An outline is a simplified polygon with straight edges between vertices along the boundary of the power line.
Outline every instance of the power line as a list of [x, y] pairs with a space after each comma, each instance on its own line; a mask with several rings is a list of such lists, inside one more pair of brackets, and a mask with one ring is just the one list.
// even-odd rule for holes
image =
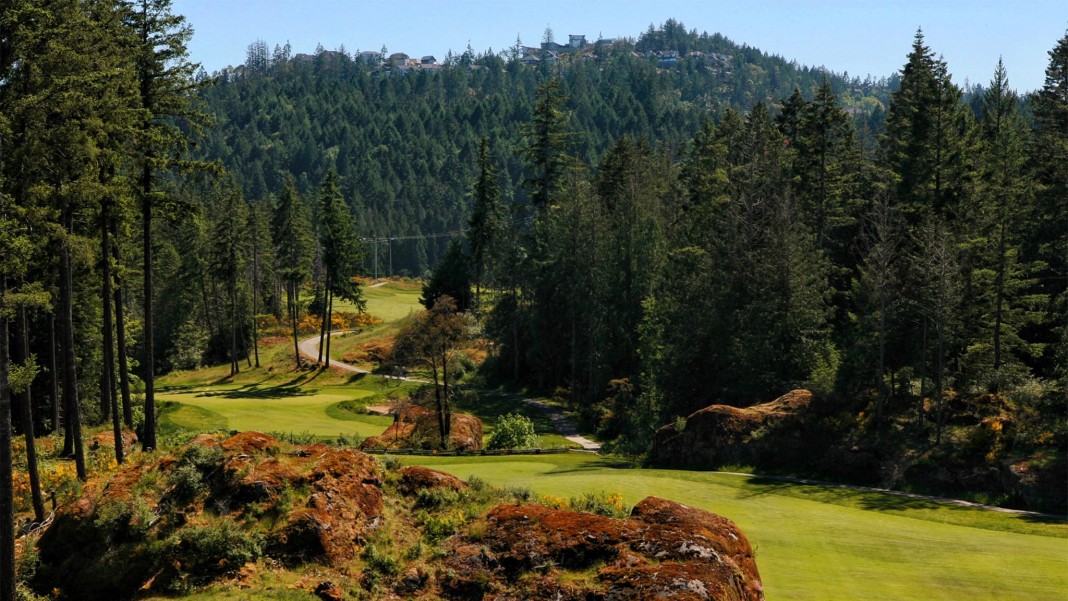
[[419, 239], [434, 239], [448, 237], [452, 237], [458, 234], [462, 234], [466, 231], [463, 229], [453, 231], [418, 235], [394, 236], [370, 237], [361, 238], [360, 240], [365, 243], [412, 240]]

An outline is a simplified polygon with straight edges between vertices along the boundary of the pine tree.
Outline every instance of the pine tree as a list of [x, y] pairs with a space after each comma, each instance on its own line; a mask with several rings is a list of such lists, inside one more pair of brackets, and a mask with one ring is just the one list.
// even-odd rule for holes
[[542, 209], [550, 207], [558, 200], [557, 195], [563, 184], [566, 173], [574, 163], [573, 159], [567, 154], [571, 138], [567, 123], [568, 119], [565, 107], [565, 99], [559, 79], [553, 78], [538, 87], [532, 120], [522, 126], [524, 145], [521, 152], [531, 173], [524, 183], [530, 190], [531, 204]]
[[244, 346], [244, 330], [246, 310], [244, 306], [246, 261], [250, 246], [247, 231], [248, 210], [239, 190], [235, 188], [221, 191], [221, 200], [215, 208], [217, 219], [214, 225], [212, 238], [213, 242], [211, 268], [212, 275], [221, 282], [226, 293], [227, 309], [230, 325], [230, 376], [240, 373], [240, 353]]
[[454, 300], [456, 310], [462, 313], [466, 312], [470, 309], [472, 300], [471, 293], [471, 277], [470, 266], [471, 262], [464, 251], [462, 242], [459, 237], [454, 237], [450, 242], [443, 257], [435, 267], [430, 276], [423, 284], [420, 302], [427, 310], [432, 309], [438, 298], [442, 296], [448, 296]]
[[482, 283], [490, 249], [494, 246], [500, 233], [502, 220], [497, 168], [490, 154], [488, 139], [484, 136], [481, 142], [478, 161], [479, 177], [475, 184], [473, 206], [468, 221], [469, 233], [467, 237], [471, 250], [471, 258], [474, 268], [475, 297], [474, 302], [477, 308], [480, 304]]
[[144, 289], [144, 356], [142, 361], [145, 404], [144, 449], [151, 450], [156, 448], [156, 414], [154, 388], [156, 361], [154, 350], [155, 326], [153, 268], [153, 209], [165, 199], [159, 191], [158, 177], [176, 167], [204, 167], [180, 156], [191, 139], [190, 128], [194, 132], [207, 120], [204, 115], [193, 108], [192, 97], [201, 84], [193, 82], [200, 65], [188, 62], [187, 44], [192, 35], [192, 29], [182, 16], [171, 14], [171, 0], [130, 0], [131, 4], [127, 13], [127, 24], [136, 38], [133, 50], [142, 116], [136, 153], [139, 172], [137, 182], [142, 218]]
[[268, 291], [266, 284], [274, 280], [273, 266], [275, 261], [274, 256], [274, 251], [271, 241], [271, 229], [268, 202], [253, 202], [249, 206], [246, 235], [248, 239], [251, 255], [251, 262], [250, 271], [252, 298], [252, 335], [255, 360], [255, 365], [258, 369], [260, 365], [258, 342], [258, 323], [261, 306], [261, 299]]
[[1035, 209], [1029, 219], [1033, 233], [1032, 240], [1025, 249], [1028, 258], [1044, 261], [1048, 267], [1037, 275], [1041, 284], [1040, 291], [1050, 299], [1045, 312], [1052, 331], [1047, 334], [1048, 347], [1044, 359], [1050, 367], [1050, 374], [1068, 383], [1068, 237], [1065, 233], [1068, 229], [1068, 34], [1060, 39], [1049, 53], [1049, 62], [1043, 87], [1033, 98], [1035, 121], [1035, 144], [1031, 154], [1040, 188]]
[[296, 365], [300, 368], [301, 362], [297, 337], [301, 287], [310, 275], [313, 246], [314, 242], [306, 208], [298, 194], [292, 177], [287, 174], [284, 178], [283, 190], [277, 199], [273, 210], [271, 226], [276, 262], [276, 272], [284, 284], [286, 291], [288, 316], [291, 323]]
[[329, 367], [330, 339], [332, 332], [333, 299], [335, 295], [354, 303], [361, 312], [364, 306], [361, 287], [355, 279], [362, 267], [363, 254], [351, 212], [341, 195], [339, 183], [336, 173], [330, 170], [322, 183], [319, 202], [320, 216], [320, 245], [322, 249], [324, 270], [323, 325], [320, 338], [320, 352], [325, 358], [325, 366]]
[[990, 85], [981, 98], [976, 206], [972, 235], [968, 244], [974, 256], [971, 274], [973, 293], [968, 304], [970, 333], [963, 362], [973, 377], [988, 379], [986, 386], [996, 391], [1022, 373], [1022, 359], [1030, 359], [1035, 353], [1031, 345], [1021, 337], [1022, 330], [1033, 320], [1030, 314], [1043, 300], [1029, 292], [1035, 282], [1029, 275], [1035, 267], [1025, 263], [1021, 254], [1026, 214], [1033, 203], [1032, 176], [1029, 172], [1025, 145], [1027, 136], [1026, 126], [1019, 112], [1019, 98], [1008, 86], [1008, 79], [1003, 64], [999, 61]]

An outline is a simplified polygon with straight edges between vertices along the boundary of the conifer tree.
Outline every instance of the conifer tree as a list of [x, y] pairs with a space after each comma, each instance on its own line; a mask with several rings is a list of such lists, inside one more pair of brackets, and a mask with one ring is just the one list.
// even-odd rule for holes
[[249, 205], [247, 225], [247, 235], [251, 257], [250, 271], [252, 298], [252, 334], [255, 363], [256, 368], [260, 367], [260, 363], [258, 343], [258, 320], [260, 312], [261, 300], [267, 291], [266, 283], [274, 280], [273, 266], [274, 262], [274, 250], [271, 243], [270, 218], [268, 213], [269, 209], [267, 202], [254, 202]]
[[190, 140], [189, 127], [195, 131], [207, 118], [192, 107], [192, 97], [201, 85], [193, 80], [200, 65], [188, 62], [187, 44], [193, 32], [183, 17], [171, 13], [171, 0], [130, 0], [127, 23], [136, 40], [132, 49], [142, 112], [137, 149], [138, 176], [137, 183], [142, 216], [144, 291], [144, 356], [142, 361], [145, 404], [144, 449], [151, 450], [156, 448], [156, 417], [154, 385], [156, 362], [154, 350], [155, 323], [153, 268], [153, 209], [166, 199], [159, 190], [158, 176], [178, 166], [189, 167], [200, 166], [181, 156]]
[[531, 173], [523, 183], [530, 189], [531, 204], [544, 210], [557, 201], [557, 195], [563, 184], [565, 175], [574, 162], [567, 153], [571, 137], [567, 124], [568, 120], [565, 104], [565, 98], [559, 79], [553, 78], [538, 87], [532, 120], [521, 127], [524, 140], [522, 155]]
[[217, 219], [214, 225], [212, 239], [213, 243], [211, 269], [212, 275], [221, 282], [226, 293], [227, 311], [230, 324], [230, 345], [229, 356], [231, 377], [240, 372], [240, 353], [244, 346], [245, 309], [244, 305], [246, 260], [250, 245], [247, 236], [248, 210], [239, 190], [235, 187], [221, 192], [222, 197], [215, 209]]
[[471, 258], [474, 268], [475, 297], [474, 302], [477, 308], [480, 303], [482, 282], [490, 251], [497, 240], [501, 227], [501, 219], [500, 188], [497, 180], [498, 174], [493, 159], [490, 155], [488, 139], [484, 136], [481, 141], [478, 163], [479, 175], [475, 185], [473, 207], [468, 221], [469, 233], [467, 237], [471, 248]]
[[1045, 312], [1052, 331], [1047, 336], [1047, 350], [1044, 358], [1052, 367], [1051, 374], [1068, 383], [1068, 237], [1065, 233], [1068, 229], [1068, 33], [1049, 52], [1049, 62], [1043, 87], [1033, 97], [1035, 121], [1035, 143], [1032, 153], [1032, 161], [1036, 169], [1040, 186], [1034, 211], [1030, 218], [1033, 235], [1025, 250], [1029, 258], [1043, 261], [1047, 267], [1037, 275], [1041, 286], [1040, 291], [1049, 297]]
[[1029, 314], [1042, 303], [1042, 298], [1031, 293], [1035, 281], [1029, 274], [1035, 269], [1021, 257], [1021, 238], [1024, 233], [1026, 215], [1033, 203], [1032, 175], [1027, 165], [1025, 124], [1019, 112], [1019, 98], [1009, 87], [1005, 68], [999, 59], [993, 78], [981, 99], [980, 109], [977, 196], [974, 223], [968, 245], [973, 249], [972, 294], [968, 304], [970, 334], [964, 359], [965, 368], [978, 377], [988, 378], [987, 387], [997, 390], [1020, 372], [1021, 361], [1035, 354], [1033, 347], [1021, 335], [1023, 328], [1033, 320]]
[[311, 269], [311, 261], [314, 243], [306, 208], [299, 196], [292, 177], [286, 173], [281, 194], [277, 198], [273, 211], [271, 225], [276, 264], [276, 272], [284, 284], [287, 300], [287, 312], [291, 324], [296, 364], [299, 369], [301, 362], [297, 337], [301, 287], [310, 275]]
[[320, 354], [325, 357], [325, 366], [329, 367], [330, 340], [332, 329], [333, 300], [335, 295], [354, 303], [361, 312], [364, 306], [361, 287], [355, 279], [361, 268], [363, 256], [352, 215], [347, 204], [341, 195], [338, 177], [332, 169], [327, 174], [320, 190], [320, 245], [322, 249], [324, 270], [323, 323], [320, 339]]

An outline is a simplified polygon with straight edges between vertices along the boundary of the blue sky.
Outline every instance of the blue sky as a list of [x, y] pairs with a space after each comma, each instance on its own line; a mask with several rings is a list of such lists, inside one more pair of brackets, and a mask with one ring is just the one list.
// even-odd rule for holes
[[999, 56], [1004, 59], [1012, 86], [1024, 92], [1042, 87], [1048, 52], [1068, 29], [1068, 2], [1047, 0], [820, 0], [749, 0], [745, 1], [649, 0], [431, 0], [358, 2], [354, 0], [173, 0], [174, 12], [185, 15], [196, 31], [190, 47], [191, 57], [210, 71], [244, 62], [246, 45], [261, 38], [271, 46], [289, 41], [295, 52], [312, 52], [319, 42], [327, 49], [378, 50], [383, 47], [417, 56], [432, 54], [442, 60], [449, 49], [459, 54], [470, 44], [477, 51], [510, 47], [518, 34], [526, 45], [537, 45], [549, 25], [558, 41], [570, 34], [585, 34], [587, 38], [633, 36], [672, 17], [684, 23], [688, 29], [721, 33], [728, 38], [798, 62], [859, 76], [887, 76], [901, 68], [917, 27], [923, 27], [928, 45], [945, 59], [956, 82], [988, 83]]

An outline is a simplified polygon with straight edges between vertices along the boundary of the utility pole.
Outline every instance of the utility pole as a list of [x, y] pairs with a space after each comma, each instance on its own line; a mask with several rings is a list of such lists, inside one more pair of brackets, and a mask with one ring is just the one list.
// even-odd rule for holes
[[378, 278], [378, 239], [376, 236], [374, 239], [374, 279], [377, 280]]
[[391, 279], [393, 275], [392, 264], [392, 242], [393, 238], [392, 237], [388, 239], [389, 247], [388, 245], [389, 255], [389, 276]]

